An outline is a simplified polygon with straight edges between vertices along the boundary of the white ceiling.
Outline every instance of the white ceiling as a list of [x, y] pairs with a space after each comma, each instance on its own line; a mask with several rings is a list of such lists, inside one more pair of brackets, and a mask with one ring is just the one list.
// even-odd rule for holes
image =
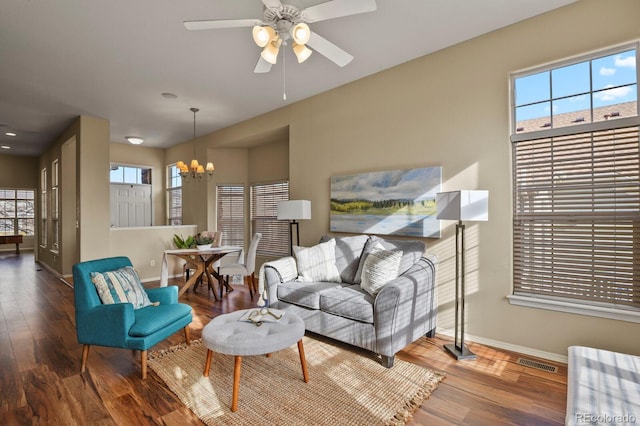
[[[576, 0], [377, 0], [378, 11], [311, 24], [311, 29], [352, 54], [356, 58], [343, 69], [316, 53], [304, 64], [298, 64], [290, 48], [285, 48], [286, 62], [281, 55], [269, 74], [253, 74], [260, 50], [252, 41], [250, 28], [197, 31], [187, 31], [182, 24], [183, 20], [262, 18], [261, 0], [118, 0], [98, 1], [76, 0], [2, 0], [0, 7], [0, 144], [12, 147], [1, 154], [38, 155], [80, 114], [101, 117], [110, 120], [111, 141], [124, 143], [127, 134], [145, 137], [144, 147], [168, 147], [193, 137], [193, 116], [189, 107], [201, 108], [197, 118], [197, 134], [202, 135], [278, 108], [474, 37], [565, 5]], [[311, 0], [289, 0], [283, 2], [302, 8], [324, 2]], [[177, 94], [177, 100], [161, 97], [162, 92]], [[17, 137], [5, 136], [6, 131], [16, 131]], [[287, 100], [282, 100], [285, 80]]]

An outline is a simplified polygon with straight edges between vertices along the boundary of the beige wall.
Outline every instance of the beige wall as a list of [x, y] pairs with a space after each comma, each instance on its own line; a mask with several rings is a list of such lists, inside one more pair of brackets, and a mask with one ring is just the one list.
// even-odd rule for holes
[[[512, 255], [511, 248], [512, 214], [509, 126], [509, 76], [511, 72], [603, 48], [640, 37], [637, 19], [640, 14], [640, 1], [620, 0], [614, 3], [597, 0], [583, 0], [571, 5], [421, 58], [198, 139], [199, 149], [227, 146], [260, 133], [268, 134], [289, 125], [289, 175], [291, 183], [291, 198], [311, 199], [313, 220], [301, 223], [301, 243], [312, 244], [329, 229], [329, 182], [331, 176], [368, 171], [441, 165], [443, 169], [443, 190], [464, 189], [486, 189], [490, 191], [490, 222], [469, 225], [467, 235], [467, 334], [477, 340], [542, 354], [564, 356], [569, 345], [581, 344], [640, 354], [640, 340], [628, 337], [638, 335], [640, 328], [638, 324], [528, 308], [511, 306], [505, 297], [512, 292]], [[451, 332], [453, 325], [453, 223], [443, 222], [443, 238], [426, 241], [429, 251], [439, 256], [438, 284], [440, 309], [438, 324], [441, 331]]]
[[164, 159], [165, 151], [164, 149], [146, 147], [128, 144], [116, 143], [110, 143], [109, 147], [110, 151], [110, 162], [115, 164], [138, 167], [151, 168], [152, 184], [152, 226], [161, 226], [166, 225], [166, 198], [165, 194], [166, 180], [166, 168]]

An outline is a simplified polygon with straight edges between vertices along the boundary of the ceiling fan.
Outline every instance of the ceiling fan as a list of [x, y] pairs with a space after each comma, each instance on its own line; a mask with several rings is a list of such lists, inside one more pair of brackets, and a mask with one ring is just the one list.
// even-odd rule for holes
[[254, 71], [256, 73], [265, 73], [270, 71], [272, 65], [276, 63], [279, 49], [282, 44], [287, 45], [291, 39], [293, 50], [299, 62], [303, 62], [315, 51], [326, 57], [342, 68], [352, 60], [353, 56], [318, 34], [310, 30], [307, 24], [351, 15], [375, 11], [377, 7], [375, 0], [334, 0], [301, 9], [289, 4], [284, 4], [279, 0], [261, 0], [264, 5], [264, 14], [262, 19], [205, 20], [184, 21], [184, 26], [189, 30], [222, 29], [240, 27], [253, 27], [253, 38], [256, 44], [263, 49]]

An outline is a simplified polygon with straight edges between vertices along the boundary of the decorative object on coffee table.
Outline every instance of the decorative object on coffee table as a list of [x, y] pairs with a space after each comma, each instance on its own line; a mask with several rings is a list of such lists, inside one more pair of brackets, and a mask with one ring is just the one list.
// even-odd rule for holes
[[445, 349], [458, 360], [469, 359], [475, 359], [476, 355], [467, 348], [464, 344], [465, 312], [465, 253], [464, 236], [465, 226], [462, 221], [488, 221], [488, 190], [460, 190], [457, 191], [438, 193], [436, 197], [437, 209], [437, 220], [457, 220], [456, 231], [455, 303], [455, 332], [454, 343], [444, 345]]

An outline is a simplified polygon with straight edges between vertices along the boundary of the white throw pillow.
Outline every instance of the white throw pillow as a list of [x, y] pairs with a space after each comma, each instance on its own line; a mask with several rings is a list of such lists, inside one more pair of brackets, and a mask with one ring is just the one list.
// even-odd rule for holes
[[375, 297], [384, 285], [398, 277], [399, 269], [403, 252], [395, 250], [374, 250], [368, 254], [363, 266], [360, 287], [371, 295]]
[[340, 274], [336, 266], [335, 253], [335, 238], [328, 241], [308, 248], [296, 246], [292, 247], [296, 258], [299, 276], [297, 280], [305, 282], [341, 282]]

